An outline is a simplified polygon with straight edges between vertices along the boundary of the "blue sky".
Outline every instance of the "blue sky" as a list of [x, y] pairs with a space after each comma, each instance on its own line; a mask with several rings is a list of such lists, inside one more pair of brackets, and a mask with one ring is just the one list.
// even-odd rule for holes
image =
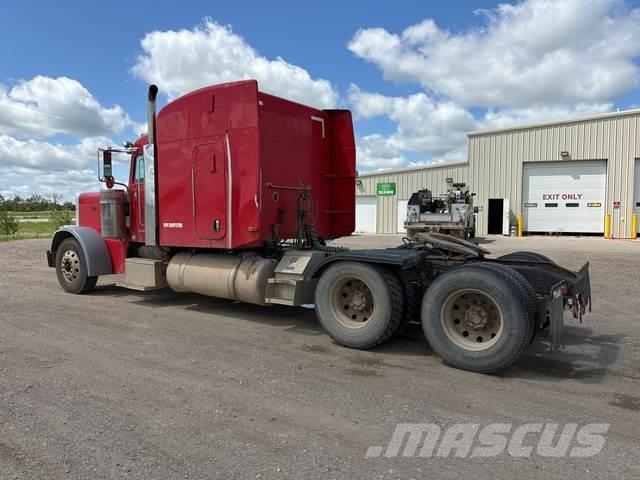
[[144, 34], [156, 30], [176, 30], [195, 27], [207, 16], [224, 25], [228, 25], [267, 58], [282, 57], [292, 64], [303, 66], [312, 76], [330, 79], [344, 91], [357, 78], [364, 87], [387, 93], [405, 93], [411, 91], [411, 87], [384, 82], [376, 68], [357, 59], [347, 50], [346, 45], [357, 30], [365, 26], [380, 26], [396, 32], [424, 18], [432, 18], [454, 30], [467, 28], [475, 20], [474, 10], [494, 6], [492, 2], [480, 1], [436, 2], [410, 1], [402, 2], [402, 8], [391, 8], [388, 2], [350, 1], [308, 2], [302, 9], [299, 1], [271, 1], [265, 9], [265, 2], [161, 1], [145, 1], [127, 2], [47, 1], [35, 2], [10, 0], [3, 2], [3, 14], [0, 20], [0, 76], [5, 82], [44, 74], [54, 77], [62, 75], [78, 79], [105, 104], [119, 103], [139, 117], [145, 112], [136, 95], [145, 85], [132, 78], [129, 72], [140, 52], [140, 41]]
[[132, 139], [144, 126], [146, 85], [153, 80], [164, 91], [163, 101], [205, 84], [255, 75], [265, 90], [319, 106], [342, 106], [355, 111], [360, 170], [397, 168], [419, 163], [465, 160], [466, 131], [571, 117], [639, 106], [640, 13], [638, 1], [606, 0], [529, 0], [501, 5], [488, 1], [427, 2], [422, 1], [380, 2], [254, 2], [170, 1], [106, 2], [4, 0], [0, 28], [0, 165], [5, 173], [0, 181], [0, 192], [6, 195], [61, 190], [72, 192], [92, 186], [95, 159], [91, 153], [98, 144]]

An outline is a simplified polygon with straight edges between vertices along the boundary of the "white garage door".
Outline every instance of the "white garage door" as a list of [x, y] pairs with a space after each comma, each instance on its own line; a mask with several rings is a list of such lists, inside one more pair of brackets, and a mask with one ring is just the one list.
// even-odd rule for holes
[[397, 200], [397, 233], [405, 233], [405, 228], [404, 223], [406, 219], [407, 215], [407, 208], [408, 200]]
[[[640, 159], [635, 159], [635, 182], [634, 203], [634, 213], [640, 214]], [[640, 230], [640, 221], [638, 227]]]
[[356, 196], [356, 232], [363, 233], [376, 233], [376, 216], [377, 196]]
[[545, 162], [524, 164], [523, 181], [523, 230], [531, 232], [553, 232], [602, 233], [604, 229], [606, 174], [606, 161], [578, 161], [576, 162]]

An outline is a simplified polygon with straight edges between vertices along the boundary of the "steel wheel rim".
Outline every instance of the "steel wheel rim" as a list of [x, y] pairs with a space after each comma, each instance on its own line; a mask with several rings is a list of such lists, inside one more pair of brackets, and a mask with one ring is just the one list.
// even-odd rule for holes
[[498, 304], [491, 295], [476, 289], [464, 289], [451, 294], [444, 303], [441, 312], [441, 322], [445, 333], [449, 339], [459, 347], [472, 351], [482, 351], [490, 348], [497, 343], [504, 333], [504, 315]]
[[354, 277], [347, 277], [334, 283], [330, 292], [330, 306], [333, 316], [342, 326], [352, 329], [356, 329], [364, 327], [370, 320], [374, 312], [375, 304], [372, 291], [364, 281]]
[[79, 255], [75, 251], [70, 249], [65, 252], [62, 257], [61, 262], [61, 271], [65, 280], [70, 283], [76, 281], [80, 274], [80, 267], [81, 267]]

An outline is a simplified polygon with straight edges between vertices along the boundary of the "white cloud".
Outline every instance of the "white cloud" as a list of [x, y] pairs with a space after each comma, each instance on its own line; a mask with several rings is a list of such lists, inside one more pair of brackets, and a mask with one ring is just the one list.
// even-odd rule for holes
[[[489, 130], [554, 120], [561, 120], [611, 111], [612, 104], [579, 104], [572, 107], [545, 106], [513, 109], [490, 109], [478, 118], [474, 118], [471, 112], [449, 101], [437, 102], [424, 93], [419, 93], [405, 97], [390, 97], [375, 93], [364, 92], [352, 84], [348, 97], [357, 119], [367, 119], [385, 115], [396, 124], [396, 131], [387, 136], [376, 133], [363, 136], [358, 139], [358, 167], [363, 170], [372, 170], [394, 168], [400, 168], [418, 163], [455, 163], [467, 160], [467, 140], [466, 133], [479, 130]], [[407, 157], [407, 152], [417, 153], [422, 160], [411, 162]]]
[[483, 130], [499, 129], [509, 127], [516, 125], [523, 125], [582, 117], [605, 113], [612, 111], [613, 107], [612, 103], [597, 103], [595, 104], [578, 104], [570, 108], [559, 106], [542, 106], [526, 108], [489, 110], [478, 124], [478, 129]]
[[356, 118], [364, 119], [385, 115], [395, 122], [397, 127], [394, 133], [386, 137], [378, 134], [368, 135], [359, 139], [358, 160], [359, 167], [364, 169], [397, 168], [410, 165], [404, 154], [408, 151], [417, 152], [423, 157], [423, 161], [463, 161], [467, 158], [464, 149], [466, 142], [465, 132], [477, 129], [478, 124], [470, 112], [450, 102], [436, 102], [424, 93], [419, 93], [405, 97], [391, 97], [362, 91], [353, 84], [350, 89], [348, 98], [353, 107]]
[[431, 18], [411, 26], [398, 34], [379, 28], [360, 29], [347, 46], [355, 55], [378, 66], [386, 80], [420, 84], [424, 91], [404, 97], [392, 97], [360, 91], [356, 86], [349, 91], [349, 100], [358, 117], [367, 118], [384, 115], [396, 124], [396, 131], [387, 136], [376, 134], [360, 138], [359, 163], [369, 169], [408, 165], [407, 152], [417, 153], [425, 162], [466, 160], [466, 132], [572, 118], [611, 111], [614, 100], [640, 86], [640, 69], [637, 64], [640, 53], [640, 9], [629, 10], [621, 0], [527, 0], [514, 5], [504, 4], [495, 9], [479, 11], [480, 26], [456, 33], [441, 29]]
[[409, 165], [402, 153], [393, 143], [389, 138], [378, 134], [371, 134], [358, 139], [357, 146], [357, 152], [358, 168], [364, 171], [389, 169], [394, 168], [401, 168]]
[[177, 31], [156, 31], [146, 34], [141, 43], [144, 53], [139, 56], [132, 70], [136, 76], [148, 82], [157, 84], [161, 90], [173, 97], [203, 86], [237, 80], [253, 78], [257, 79], [262, 90], [293, 100], [321, 108], [335, 107], [338, 101], [338, 95], [328, 80], [314, 79], [305, 69], [287, 62], [281, 58], [269, 59], [262, 56], [241, 37], [233, 32], [229, 26], [222, 26], [207, 18], [202, 27], [197, 27], [190, 30], [184, 29]]
[[[95, 191], [100, 188], [97, 178], [97, 148], [114, 144], [106, 137], [93, 137], [84, 139], [80, 143], [71, 145], [57, 144], [32, 139], [22, 140], [6, 135], [0, 135], [0, 165], [2, 169], [2, 177], [0, 177], [0, 192], [5, 196], [19, 195], [23, 196], [33, 193], [60, 192], [68, 200], [74, 200], [77, 193], [84, 191]], [[129, 159], [116, 156], [114, 160], [123, 163]]]
[[528, 0], [514, 5], [504, 4], [493, 10], [480, 12], [484, 21], [479, 27], [456, 33], [441, 29], [433, 20], [427, 19], [396, 34], [380, 28], [362, 29], [356, 33], [348, 46], [355, 55], [378, 66], [386, 79], [401, 82], [417, 82], [427, 90], [464, 106], [526, 108], [536, 105], [572, 106], [578, 103], [607, 103], [640, 85], [640, 70], [635, 61], [640, 55], [640, 9], [628, 11], [620, 0]]
[[139, 131], [141, 127], [132, 120], [118, 104], [110, 108], [103, 107], [87, 89], [79, 81], [65, 77], [52, 78], [44, 76], [37, 76], [32, 79], [20, 81], [11, 88], [0, 84], [0, 134], [7, 134], [21, 137], [42, 138], [53, 136], [57, 134], [65, 134], [81, 138], [92, 136], [120, 133], [129, 128]]
[[460, 143], [460, 134], [472, 130], [476, 127], [476, 122], [469, 112], [451, 102], [436, 102], [424, 93], [418, 93], [405, 97], [389, 97], [378, 94], [363, 92], [353, 85], [349, 93], [349, 100], [354, 107], [356, 116], [364, 118], [386, 115], [397, 124], [397, 132], [390, 138], [405, 149], [417, 151], [432, 155], [442, 155]]

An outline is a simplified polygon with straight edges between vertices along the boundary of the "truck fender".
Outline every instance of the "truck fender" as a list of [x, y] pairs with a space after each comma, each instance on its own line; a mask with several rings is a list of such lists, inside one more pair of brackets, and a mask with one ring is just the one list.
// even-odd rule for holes
[[95, 276], [112, 274], [112, 266], [111, 257], [105, 242], [99, 233], [95, 230], [91, 228], [80, 226], [64, 226], [55, 232], [51, 245], [51, 249], [47, 254], [49, 266], [54, 268], [54, 261], [57, 249], [64, 239], [74, 237], [80, 245], [83, 251], [87, 265], [87, 272], [88, 276]]
[[421, 265], [426, 255], [423, 251], [404, 249], [385, 249], [383, 250], [367, 250], [349, 251], [341, 252], [329, 255], [321, 262], [316, 265], [310, 273], [310, 278], [318, 278], [324, 269], [329, 265], [338, 261], [351, 261], [377, 265], [384, 268], [400, 271]]

